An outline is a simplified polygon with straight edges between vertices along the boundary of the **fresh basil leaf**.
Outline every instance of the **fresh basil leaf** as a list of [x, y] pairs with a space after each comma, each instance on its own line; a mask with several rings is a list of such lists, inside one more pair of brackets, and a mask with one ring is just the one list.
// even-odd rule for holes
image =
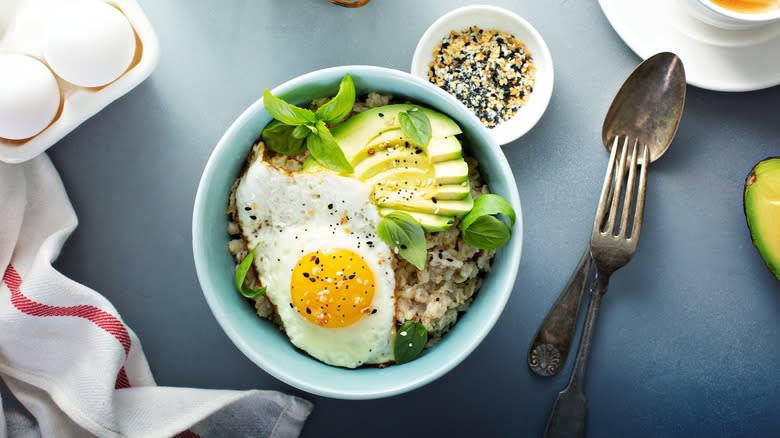
[[482, 249], [496, 249], [506, 244], [511, 235], [511, 228], [515, 222], [516, 216], [511, 204], [501, 196], [494, 194], [484, 194], [476, 198], [472, 209], [463, 219], [460, 226], [463, 239], [472, 246]]
[[402, 132], [420, 146], [427, 146], [430, 141], [432, 134], [432, 130], [430, 121], [425, 113], [417, 107], [415, 107], [407, 111], [399, 113], [399, 122]]
[[266, 293], [266, 288], [262, 287], [256, 290], [251, 289], [244, 284], [246, 276], [252, 265], [254, 258], [254, 249], [251, 250], [237, 267], [235, 273], [235, 281], [236, 287], [243, 297], [253, 299], [261, 296]]
[[407, 213], [399, 212], [394, 212], [387, 215], [381, 220], [377, 226], [377, 236], [381, 239], [392, 249], [403, 258], [419, 269], [424, 269], [427, 258], [427, 248], [423, 228], [416, 220]]
[[314, 158], [322, 165], [327, 168], [341, 173], [350, 174], [354, 171], [352, 167], [346, 158], [342, 150], [333, 137], [323, 121], [316, 121], [317, 134], [313, 133], [307, 137], [306, 144], [309, 151]]
[[406, 321], [400, 327], [396, 335], [394, 346], [394, 360], [398, 365], [409, 362], [415, 359], [422, 351], [427, 343], [428, 337], [427, 331], [422, 323], [413, 321]]
[[314, 123], [316, 120], [315, 114], [310, 110], [292, 105], [277, 97], [272, 95], [268, 89], [264, 89], [263, 102], [265, 108], [273, 118], [287, 125], [297, 126], [309, 123]]
[[511, 235], [509, 227], [503, 222], [493, 216], [488, 215], [479, 217], [467, 228], [462, 230], [462, 236], [465, 242], [477, 248], [491, 250], [496, 249], [504, 245], [509, 239]]
[[329, 101], [316, 110], [316, 115], [319, 119], [329, 123], [339, 122], [349, 115], [354, 105], [355, 99], [355, 88], [354, 83], [350, 75], [346, 73], [340, 84], [338, 93]]
[[307, 124], [308, 125], [299, 125], [294, 128], [291, 134], [294, 138], [304, 140], [311, 132], [316, 132], [316, 128], [312, 126]]
[[272, 150], [278, 153], [291, 156], [295, 156], [303, 152], [305, 146], [302, 138], [295, 138], [294, 131], [303, 125], [296, 127], [286, 125], [276, 120], [274, 120], [263, 130], [261, 136], [266, 145]]

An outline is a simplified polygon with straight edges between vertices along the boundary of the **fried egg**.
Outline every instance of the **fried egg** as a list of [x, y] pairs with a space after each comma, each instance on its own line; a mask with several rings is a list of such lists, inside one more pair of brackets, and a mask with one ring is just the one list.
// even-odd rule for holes
[[266, 294], [276, 309], [286, 333], [292, 343], [317, 359], [331, 365], [353, 368], [365, 364], [385, 363], [393, 359], [392, 341], [394, 336], [395, 280], [391, 264], [392, 250], [376, 236], [375, 231], [380, 218], [376, 208], [370, 201], [371, 187], [356, 180], [327, 172], [313, 173], [292, 173], [275, 168], [261, 160], [255, 160], [240, 180], [236, 192], [236, 205], [241, 232], [248, 248], [255, 248], [255, 267], [261, 282], [267, 289]]

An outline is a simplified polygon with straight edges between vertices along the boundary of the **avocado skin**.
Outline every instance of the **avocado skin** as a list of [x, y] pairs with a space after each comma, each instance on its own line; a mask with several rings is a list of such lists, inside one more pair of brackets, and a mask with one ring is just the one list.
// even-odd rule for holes
[[[747, 176], [745, 182], [743, 196], [743, 207], [752, 243], [768, 268], [776, 277], [780, 280], [780, 230], [778, 230], [780, 209], [773, 212], [772, 207], [773, 199], [767, 199], [767, 195], [780, 195], [780, 157], [768, 157], [755, 165]], [[767, 236], [763, 233], [771, 233], [775, 232], [775, 236]], [[779, 199], [774, 199], [776, 203]]]

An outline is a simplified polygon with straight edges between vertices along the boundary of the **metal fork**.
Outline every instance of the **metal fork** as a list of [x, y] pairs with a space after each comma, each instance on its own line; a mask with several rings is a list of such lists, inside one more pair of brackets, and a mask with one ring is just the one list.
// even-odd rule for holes
[[[545, 437], [575, 437], [584, 435], [587, 405], [584, 390], [584, 379], [594, 328], [602, 297], [606, 292], [611, 274], [628, 263], [636, 251], [642, 224], [646, 188], [647, 168], [650, 161], [648, 145], [641, 146], [641, 162], [638, 161], [639, 141], [635, 140], [628, 158], [629, 137], [620, 145], [617, 135], [613, 143], [608, 167], [596, 214], [590, 243], [591, 253], [597, 272], [591, 291], [590, 303], [572, 374], [567, 387], [558, 394], [545, 430]], [[633, 217], [631, 221], [632, 204], [637, 173], [639, 177], [636, 200]], [[621, 204], [621, 196], [625, 180], [626, 185], [624, 197]], [[620, 222], [616, 222], [621, 209]], [[626, 179], [626, 168], [629, 174]], [[629, 222], [632, 226], [629, 233]]]

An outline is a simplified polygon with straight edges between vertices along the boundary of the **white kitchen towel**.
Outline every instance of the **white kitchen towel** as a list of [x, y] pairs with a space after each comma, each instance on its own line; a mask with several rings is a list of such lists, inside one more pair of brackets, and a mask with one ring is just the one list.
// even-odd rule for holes
[[[156, 387], [138, 338], [124, 323], [114, 307], [100, 294], [67, 278], [51, 266], [64, 242], [77, 225], [77, 219], [58, 174], [48, 157], [43, 155], [24, 164], [12, 165], [0, 163], [0, 355], [0, 376], [15, 397], [35, 417], [37, 432], [44, 437], [98, 436], [103, 437], [220, 437], [224, 436], [281, 437], [298, 436], [313, 406], [307, 401], [272, 391], [241, 391]], [[20, 423], [0, 412], [0, 438], [12, 434], [7, 429]]]

